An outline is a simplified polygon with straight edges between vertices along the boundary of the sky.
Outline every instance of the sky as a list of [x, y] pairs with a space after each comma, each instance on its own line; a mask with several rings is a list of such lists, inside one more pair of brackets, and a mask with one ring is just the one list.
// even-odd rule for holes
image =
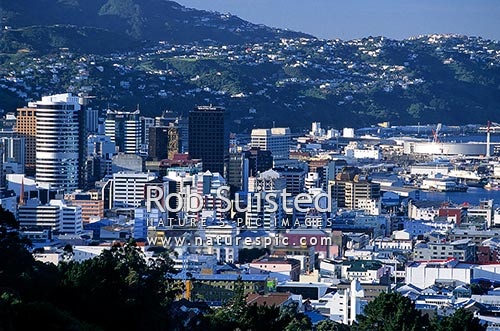
[[352, 39], [370, 36], [382, 36], [398, 39], [402, 39], [422, 34], [441, 33], [455, 33], [481, 37], [489, 39], [500, 40], [500, 0], [176, 0], [179, 4], [198, 9], [213, 10], [225, 13], [229, 12], [253, 23], [260, 23], [279, 28], [286, 28], [311, 34], [318, 37], [328, 39]]

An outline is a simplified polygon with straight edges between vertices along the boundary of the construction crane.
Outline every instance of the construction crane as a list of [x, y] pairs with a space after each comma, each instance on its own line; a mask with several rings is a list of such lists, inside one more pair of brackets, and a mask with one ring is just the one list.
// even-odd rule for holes
[[439, 143], [439, 132], [441, 131], [442, 125], [441, 123], [438, 123], [436, 129], [432, 129], [433, 138], [433, 142], [435, 143]]

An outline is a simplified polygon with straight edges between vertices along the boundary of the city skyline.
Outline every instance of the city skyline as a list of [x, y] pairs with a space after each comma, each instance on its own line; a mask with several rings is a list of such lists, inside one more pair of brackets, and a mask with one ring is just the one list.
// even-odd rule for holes
[[[500, 5], [491, 1], [439, 0], [431, 2], [292, 0], [179, 0], [198, 9], [188, 8], [167, 0], [18, 0], [1, 3], [0, 64], [0, 330], [41, 330], [304, 331], [365, 331], [382, 330], [499, 331], [500, 318], [500, 51], [497, 27]], [[235, 15], [200, 9], [218, 9]], [[443, 33], [462, 33], [479, 37]]]

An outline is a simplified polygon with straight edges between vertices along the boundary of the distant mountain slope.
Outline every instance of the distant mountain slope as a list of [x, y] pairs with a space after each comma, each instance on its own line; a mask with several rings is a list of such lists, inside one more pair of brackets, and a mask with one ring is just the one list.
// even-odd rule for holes
[[21, 50], [33, 50], [38, 53], [45, 54], [50, 53], [61, 48], [68, 48], [79, 53], [108, 53], [129, 50], [140, 45], [141, 43], [128, 36], [102, 29], [91, 27], [79, 27], [71, 25], [53, 25], [51, 26], [33, 26], [10, 29], [3, 32], [0, 36], [0, 52], [5, 53], [15, 53]]
[[[55, 36], [60, 40], [59, 46], [67, 46], [64, 41], [70, 42], [66, 35], [79, 35], [80, 49], [84, 51], [87, 47], [94, 52], [99, 46], [103, 46], [103, 51], [107, 50], [107, 42], [113, 39], [126, 45], [133, 39], [140, 41], [150, 40], [155, 41], [163, 40], [173, 43], [214, 43], [235, 44], [245, 42], [259, 42], [278, 39], [282, 37], [293, 37], [308, 36], [304, 34], [276, 29], [250, 23], [235, 16], [186, 8], [173, 1], [161, 0], [18, 0], [12, 1], [0, 0], [0, 15], [3, 27], [8, 26], [19, 33], [2, 32], [10, 34], [8, 39], [29, 46], [31, 41], [25, 37], [33, 32], [25, 29], [37, 25], [36, 32], [41, 39], [45, 36], [49, 39]], [[106, 36], [95, 46], [92, 35], [85, 38], [85, 33], [78, 29], [84, 27], [90, 27], [101, 30]], [[34, 41], [32, 48], [37, 51], [47, 51], [47, 47], [39, 48], [39, 44]], [[64, 30], [52, 28], [55, 24], [67, 26]], [[46, 32], [43, 27], [51, 27]]]

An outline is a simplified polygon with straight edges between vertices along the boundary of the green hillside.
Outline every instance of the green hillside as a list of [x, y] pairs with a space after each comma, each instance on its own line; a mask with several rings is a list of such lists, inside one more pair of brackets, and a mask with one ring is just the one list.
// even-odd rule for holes
[[[264, 26], [252, 24], [234, 16], [186, 8], [172, 1], [160, 0], [25, 0], [7, 1], [0, 1], [0, 15], [3, 26], [11, 27], [15, 32], [9, 32], [2, 38], [13, 42], [12, 48], [18, 44], [28, 45], [30, 49], [42, 53], [53, 50], [50, 46], [41, 45], [41, 40], [46, 39], [57, 46], [72, 47], [72, 37], [76, 36], [79, 43], [79, 49], [85, 52], [105, 52], [115, 44], [124, 43], [127, 47], [131, 38], [140, 42], [165, 40], [171, 43], [223, 43], [228, 44], [274, 40], [284, 37], [307, 36], [300, 33], [281, 31]], [[40, 41], [30, 38], [35, 32]], [[65, 25], [65, 31], [53, 26]], [[98, 32], [103, 33], [102, 37], [95, 38]], [[83, 27], [95, 29], [82, 31]], [[9, 49], [9, 45], [3, 45], [4, 49]], [[68, 27], [73, 26], [81, 29]]]

